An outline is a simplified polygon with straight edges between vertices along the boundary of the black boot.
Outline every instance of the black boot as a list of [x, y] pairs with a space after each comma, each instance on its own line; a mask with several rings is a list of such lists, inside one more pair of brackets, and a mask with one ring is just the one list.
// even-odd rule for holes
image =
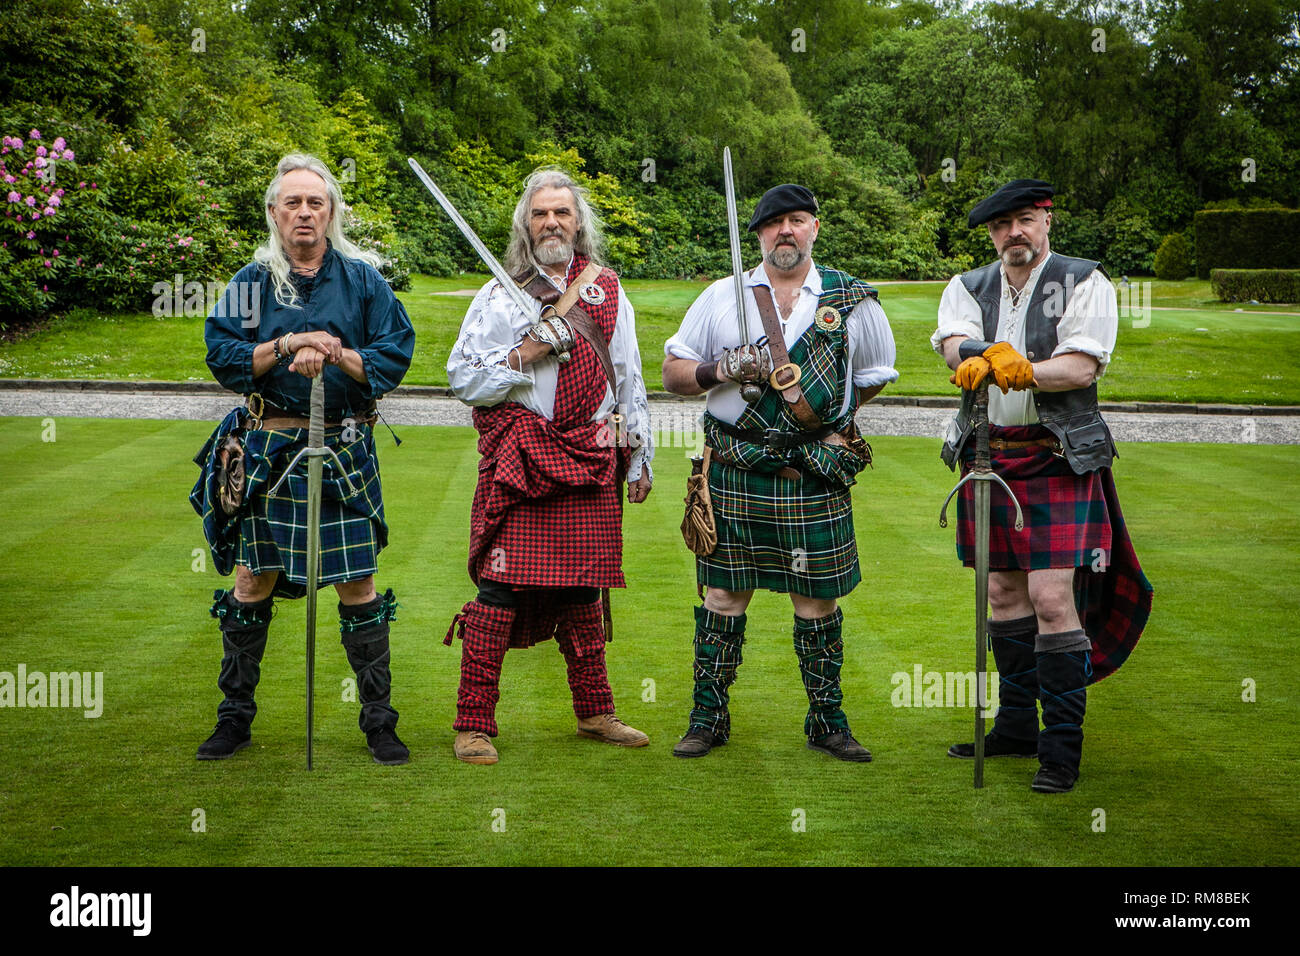
[[[985, 737], [985, 757], [1017, 757], [1028, 758], [1036, 756], [1039, 732], [1037, 701], [1039, 695], [1035, 656], [1036, 616], [1030, 615], [1019, 619], [988, 622], [989, 639], [999, 676], [999, 706], [992, 729]], [[966, 759], [974, 758], [974, 744], [960, 743], [948, 748], [949, 756]]]
[[356, 675], [360, 706], [359, 727], [366, 734], [368, 747], [376, 763], [387, 765], [406, 764], [409, 760], [409, 750], [394, 733], [399, 714], [390, 705], [391, 681], [389, 635], [389, 621], [395, 618], [396, 602], [391, 589], [363, 605], [339, 605], [341, 637], [348, 659]]
[[696, 619], [693, 708], [689, 720], [688, 732], [673, 750], [675, 757], [696, 757], [705, 755], [714, 747], [724, 745], [729, 738], [730, 724], [728, 707], [729, 691], [741, 663], [746, 617], [743, 613], [735, 617], [718, 614], [701, 606], [694, 609]]
[[215, 601], [210, 610], [211, 615], [220, 621], [224, 653], [217, 685], [225, 696], [218, 708], [218, 723], [214, 732], [198, 749], [197, 758], [201, 760], [225, 759], [251, 743], [251, 724], [256, 712], [254, 693], [260, 677], [260, 665], [266, 644], [273, 603], [270, 597], [256, 603], [246, 603], [236, 600], [233, 591], [219, 590], [214, 592]]
[[1044, 727], [1039, 739], [1038, 750], [1040, 768], [1031, 786], [1034, 791], [1049, 793], [1070, 792], [1078, 778], [1083, 738], [1082, 725], [1086, 708], [1086, 689], [1091, 673], [1090, 652], [1086, 649], [1064, 651], [1043, 651], [1036, 654]]

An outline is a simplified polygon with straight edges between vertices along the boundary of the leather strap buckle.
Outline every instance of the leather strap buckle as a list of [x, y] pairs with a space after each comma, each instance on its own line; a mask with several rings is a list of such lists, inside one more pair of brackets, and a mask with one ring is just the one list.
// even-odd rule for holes
[[[792, 362], [788, 362], [773, 370], [769, 377], [769, 384], [775, 389], [782, 392], [800, 383], [802, 372], [801, 367]], [[789, 382], [782, 384], [778, 382], [777, 376], [787, 370], [793, 370], [793, 377]]]

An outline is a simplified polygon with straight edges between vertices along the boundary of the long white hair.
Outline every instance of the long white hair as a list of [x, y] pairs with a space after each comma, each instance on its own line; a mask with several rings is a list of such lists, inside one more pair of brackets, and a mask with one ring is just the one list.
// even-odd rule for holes
[[283, 306], [299, 307], [297, 293], [289, 278], [291, 263], [285, 252], [273, 213], [283, 178], [292, 171], [306, 169], [319, 175], [325, 183], [330, 203], [331, 216], [326, 235], [334, 250], [347, 257], [363, 261], [381, 270], [386, 263], [383, 257], [374, 252], [361, 249], [346, 238], [343, 232], [343, 219], [347, 211], [338, 182], [324, 162], [314, 156], [302, 153], [285, 155], [278, 163], [276, 174], [267, 188], [264, 199], [265, 215], [269, 231], [267, 240], [254, 251], [254, 260], [266, 267], [272, 276], [276, 301]]
[[602, 221], [587, 199], [587, 190], [562, 170], [555, 167], [544, 167], [536, 170], [526, 179], [524, 192], [513, 213], [510, 239], [504, 265], [512, 276], [526, 270], [536, 270], [540, 268], [533, 255], [531, 234], [529, 226], [532, 198], [541, 188], [567, 188], [573, 195], [578, 228], [574, 241], [574, 252], [583, 254], [598, 264], [602, 264], [605, 247]]

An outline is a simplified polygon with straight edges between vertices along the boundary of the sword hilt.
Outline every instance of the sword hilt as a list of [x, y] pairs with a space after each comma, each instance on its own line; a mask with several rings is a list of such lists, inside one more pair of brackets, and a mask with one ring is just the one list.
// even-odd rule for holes
[[312, 381], [310, 401], [310, 416], [308, 430], [308, 446], [298, 452], [270, 490], [270, 494], [275, 495], [288, 477], [303, 458], [329, 457], [347, 485], [348, 493], [345, 497], [350, 498], [359, 493], [343, 466], [335, 451], [324, 444], [325, 421], [324, 369]]
[[987, 380], [974, 391], [974, 417], [976, 445], [975, 461], [971, 471], [962, 477], [949, 493], [941, 509], [939, 524], [941, 528], [947, 528], [946, 510], [951, 500], [962, 486], [970, 481], [981, 481], [997, 483], [1005, 492], [1015, 506], [1016, 516], [1014, 527], [1016, 531], [1022, 531], [1024, 526], [1022, 508], [1015, 495], [1003, 478], [992, 470], [989, 439], [988, 402], [988, 387]]

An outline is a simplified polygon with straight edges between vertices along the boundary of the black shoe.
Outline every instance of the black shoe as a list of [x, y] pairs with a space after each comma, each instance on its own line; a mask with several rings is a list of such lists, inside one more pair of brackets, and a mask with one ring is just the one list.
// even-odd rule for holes
[[232, 721], [226, 720], [219, 723], [210, 737], [199, 747], [196, 755], [198, 760], [216, 760], [229, 758], [238, 751], [250, 745], [251, 741], [251, 732], [247, 727], [239, 726]]
[[[1028, 758], [1037, 756], [1037, 741], [1016, 739], [999, 735], [995, 730], [985, 736], [984, 757], [1011, 757]], [[963, 759], [974, 759], [974, 743], [961, 743], [952, 745], [947, 751], [948, 756]]]
[[726, 741], [706, 729], [696, 727], [688, 730], [687, 734], [674, 747], [672, 752], [674, 756], [686, 758], [705, 756], [712, 748], [724, 745]]
[[400, 765], [408, 763], [410, 758], [409, 750], [397, 737], [394, 731], [389, 728], [382, 728], [367, 734], [367, 744], [375, 762], [384, 765]]
[[1062, 764], [1046, 764], [1040, 767], [1031, 784], [1031, 790], [1042, 793], [1062, 793], [1071, 792], [1078, 777], [1077, 770]]
[[808, 738], [807, 748], [829, 754], [837, 759], [853, 762], [869, 762], [873, 759], [871, 753], [857, 741], [848, 730], [816, 738]]

